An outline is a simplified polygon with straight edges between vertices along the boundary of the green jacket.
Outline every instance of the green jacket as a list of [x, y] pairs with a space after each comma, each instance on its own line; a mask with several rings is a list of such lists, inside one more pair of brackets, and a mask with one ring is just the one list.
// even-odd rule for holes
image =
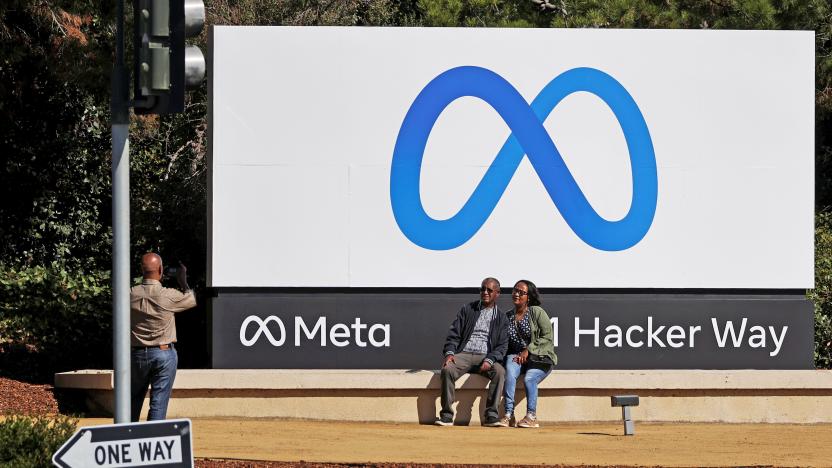
[[[531, 341], [528, 348], [530, 354], [549, 356], [555, 365], [558, 362], [553, 343], [554, 336], [552, 324], [549, 317], [543, 308], [539, 306], [529, 306], [531, 333]], [[509, 313], [513, 314], [513, 310]]]

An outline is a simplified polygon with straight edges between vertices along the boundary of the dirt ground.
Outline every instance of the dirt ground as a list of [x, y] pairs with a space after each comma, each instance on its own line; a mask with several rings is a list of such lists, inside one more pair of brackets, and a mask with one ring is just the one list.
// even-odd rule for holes
[[[194, 418], [193, 423], [194, 456], [198, 458], [354, 464], [479, 464], [651, 466], [817, 466], [832, 467], [832, 425], [736, 424], [680, 424], [636, 423], [636, 436], [623, 436], [623, 426], [618, 424], [549, 424], [539, 429], [467, 427], [439, 427], [414, 424], [338, 422], [262, 419]], [[112, 424], [112, 419], [82, 419], [78, 425]]]
[[[422, 426], [415, 424], [332, 422], [262, 419], [205, 419], [192, 419], [196, 467], [201, 468], [342, 468], [358, 465], [370, 465], [375, 468], [426, 467], [441, 464], [446, 468], [483, 465], [638, 466], [832, 466], [832, 425], [716, 424], [660, 424], [636, 423], [636, 437], [624, 437], [621, 424], [550, 424], [538, 430], [499, 428]], [[66, 395], [57, 399], [51, 386], [30, 384], [0, 377], [0, 414], [76, 414], [81, 406]], [[82, 419], [78, 425], [112, 424], [112, 419]]]

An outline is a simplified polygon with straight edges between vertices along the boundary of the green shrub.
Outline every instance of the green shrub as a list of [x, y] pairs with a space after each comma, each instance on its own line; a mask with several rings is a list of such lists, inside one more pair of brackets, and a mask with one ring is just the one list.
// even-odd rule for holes
[[815, 348], [814, 352], [815, 366], [819, 368], [832, 368], [832, 211], [822, 211], [816, 215], [815, 236], [815, 289], [809, 291], [807, 295], [809, 299], [813, 301], [815, 308]]
[[77, 420], [64, 416], [39, 416], [35, 417], [21, 416], [11, 416], [0, 421], [0, 466], [5, 467], [25, 468], [30, 467], [37, 468], [51, 466], [51, 457], [65, 441], [69, 439], [76, 430]]
[[57, 262], [47, 266], [16, 267], [0, 264], [0, 373], [27, 380], [51, 382], [53, 373], [78, 367], [108, 367], [111, 362], [111, 302], [109, 280], [109, 272], [87, 272], [71, 269]]

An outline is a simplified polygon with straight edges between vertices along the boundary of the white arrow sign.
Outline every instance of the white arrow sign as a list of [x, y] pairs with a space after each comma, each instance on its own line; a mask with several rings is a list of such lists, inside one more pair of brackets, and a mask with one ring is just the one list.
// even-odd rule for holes
[[88, 427], [80, 429], [53, 455], [53, 463], [61, 468], [96, 467], [108, 468], [158, 465], [192, 467], [192, 463], [190, 420], [181, 420], [157, 421], [142, 423], [122, 424]]

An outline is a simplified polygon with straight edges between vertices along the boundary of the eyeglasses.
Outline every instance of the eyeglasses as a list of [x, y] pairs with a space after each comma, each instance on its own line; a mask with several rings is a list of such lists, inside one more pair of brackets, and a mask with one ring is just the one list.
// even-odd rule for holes
[[528, 295], [528, 292], [517, 288], [515, 288], [512, 290], [512, 294], [520, 296], [520, 297]]
[[481, 293], [485, 293], [492, 294], [497, 290], [485, 287], [481, 287], [480, 290]]

